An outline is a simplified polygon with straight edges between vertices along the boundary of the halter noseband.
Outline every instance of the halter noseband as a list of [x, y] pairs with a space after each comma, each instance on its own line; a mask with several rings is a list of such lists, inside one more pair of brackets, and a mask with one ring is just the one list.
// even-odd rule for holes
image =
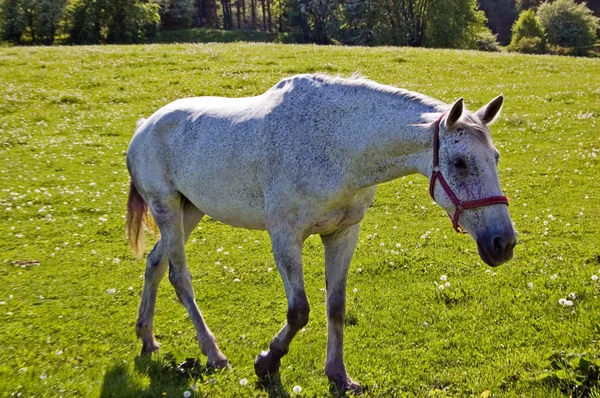
[[429, 188], [430, 196], [435, 200], [434, 192], [436, 180], [438, 181], [446, 194], [455, 207], [454, 216], [448, 214], [452, 221], [454, 229], [458, 232], [462, 233], [466, 233], [459, 223], [459, 219], [462, 211], [466, 209], [471, 209], [496, 204], [504, 204], [508, 206], [510, 200], [505, 196], [493, 196], [486, 198], [462, 202], [457, 197], [453, 192], [445, 180], [439, 167], [439, 136], [440, 124], [445, 114], [442, 114], [435, 123], [433, 139], [433, 168]]

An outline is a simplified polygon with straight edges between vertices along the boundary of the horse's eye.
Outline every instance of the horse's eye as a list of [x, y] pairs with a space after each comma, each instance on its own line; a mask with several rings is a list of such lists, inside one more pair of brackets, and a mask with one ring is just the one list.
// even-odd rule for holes
[[467, 168], [467, 163], [465, 159], [463, 158], [457, 158], [453, 160], [453, 166], [461, 170], [466, 170]]

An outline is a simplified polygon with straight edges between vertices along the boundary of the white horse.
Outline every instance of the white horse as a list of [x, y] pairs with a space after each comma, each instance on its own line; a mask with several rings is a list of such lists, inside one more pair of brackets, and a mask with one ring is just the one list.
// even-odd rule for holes
[[287, 322], [255, 360], [255, 370], [259, 377], [278, 372], [281, 357], [285, 355], [294, 336], [309, 320], [309, 304], [305, 293], [302, 264], [302, 244], [310, 234], [320, 234], [324, 246], [327, 295], [327, 347], [325, 373], [339, 389], [360, 392], [360, 386], [347, 375], [343, 358], [343, 332], [347, 273], [359, 233], [359, 224], [373, 200], [378, 184], [417, 172], [431, 178], [431, 192], [441, 207], [454, 217], [455, 228], [463, 228], [477, 243], [481, 259], [492, 267], [512, 259], [516, 236], [499, 183], [497, 172], [498, 152], [493, 145], [487, 125], [496, 117], [503, 103], [501, 95], [475, 113], [464, 110], [462, 99], [448, 105], [420, 94], [383, 85], [360, 78], [346, 79], [321, 75], [298, 75], [281, 81], [262, 95], [246, 98], [199, 97], [174, 101], [139, 123], [127, 154], [127, 165], [132, 179], [128, 203], [128, 239], [138, 256], [143, 250], [143, 221], [148, 208], [162, 235], [148, 256], [143, 290], [136, 331], [143, 343], [142, 353], [149, 353], [159, 349], [152, 330], [157, 288], [168, 267], [170, 280], [196, 328], [200, 348], [212, 367], [229, 367], [227, 358], [219, 349], [196, 304], [190, 274], [186, 263], [185, 244], [192, 231], [205, 214], [228, 225], [268, 231], [276, 264], [282, 278], [288, 302]]

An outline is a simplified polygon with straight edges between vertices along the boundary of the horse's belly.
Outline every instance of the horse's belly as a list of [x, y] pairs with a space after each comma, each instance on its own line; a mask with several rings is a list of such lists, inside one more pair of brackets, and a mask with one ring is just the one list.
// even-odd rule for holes
[[253, 178], [247, 175], [245, 179], [221, 178], [202, 178], [196, 178], [196, 184], [179, 189], [195, 206], [207, 215], [214, 219], [231, 226], [263, 230], [265, 229], [265, 214], [264, 197], [257, 182], [253, 183]]
[[251, 209], [233, 209], [225, 210], [222, 208], [213, 208], [205, 206], [198, 208], [212, 218], [227, 225], [249, 229], [262, 230], [266, 230], [264, 212], [254, 211]]

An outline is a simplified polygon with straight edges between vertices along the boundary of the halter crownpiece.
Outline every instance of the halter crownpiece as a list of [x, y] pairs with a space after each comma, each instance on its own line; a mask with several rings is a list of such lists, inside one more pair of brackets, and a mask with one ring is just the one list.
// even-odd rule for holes
[[455, 231], [461, 233], [466, 233], [459, 223], [460, 216], [463, 210], [481, 207], [496, 204], [504, 204], [508, 206], [510, 200], [505, 196], [495, 196], [474, 200], [462, 202], [458, 198], [453, 192], [445, 180], [439, 167], [439, 137], [440, 123], [446, 114], [442, 114], [435, 123], [435, 127], [433, 137], [433, 165], [429, 188], [430, 196], [435, 200], [434, 191], [436, 182], [438, 180], [444, 191], [455, 207], [454, 216], [448, 214], [452, 221]]

